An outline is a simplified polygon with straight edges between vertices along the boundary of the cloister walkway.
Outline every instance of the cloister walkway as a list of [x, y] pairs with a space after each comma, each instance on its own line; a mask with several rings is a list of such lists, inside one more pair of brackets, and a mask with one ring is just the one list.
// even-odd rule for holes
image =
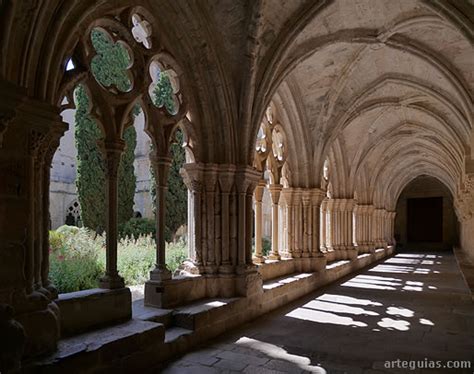
[[[304, 372], [327, 373], [455, 373], [474, 373], [474, 307], [453, 255], [448, 253], [424, 253], [400, 253], [355, 275], [350, 276], [311, 295], [264, 316], [221, 338], [173, 362], [163, 372], [168, 374], [240, 372], [249, 373], [300, 373]], [[471, 369], [434, 369], [424, 370], [395, 369], [401, 365], [435, 365], [426, 360], [441, 360], [440, 365], [466, 365], [466, 363], [452, 363], [447, 361], [456, 360], [471, 361]], [[388, 368], [386, 361], [398, 360], [417, 360], [417, 363], [392, 362], [392, 368]]]

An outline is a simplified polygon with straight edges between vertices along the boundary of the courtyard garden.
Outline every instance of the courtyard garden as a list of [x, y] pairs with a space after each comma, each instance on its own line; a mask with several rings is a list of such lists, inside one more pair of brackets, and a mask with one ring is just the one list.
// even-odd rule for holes
[[[56, 230], [50, 232], [50, 277], [60, 293], [71, 292], [98, 287], [98, 281], [105, 271], [105, 234], [97, 234], [93, 231], [84, 227], [80, 228], [66, 225], [60, 227]], [[140, 285], [145, 283], [149, 278], [149, 271], [153, 268], [156, 257], [156, 246], [153, 234], [140, 234], [136, 236], [127, 234], [118, 241], [118, 269], [120, 274], [125, 280], [126, 286]], [[170, 271], [174, 272], [187, 257], [187, 246], [186, 241], [182, 238], [167, 244], [166, 262]]]

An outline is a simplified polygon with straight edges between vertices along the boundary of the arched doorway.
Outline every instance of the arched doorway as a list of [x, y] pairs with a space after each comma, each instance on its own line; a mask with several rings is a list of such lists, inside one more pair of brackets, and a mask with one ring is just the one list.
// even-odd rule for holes
[[407, 185], [402, 192], [397, 202], [395, 228], [395, 237], [397, 241], [397, 247], [402, 250], [449, 250], [456, 244], [458, 236], [458, 226], [453, 204], [453, 198], [449, 189], [436, 178], [428, 176], [421, 176], [416, 178]]

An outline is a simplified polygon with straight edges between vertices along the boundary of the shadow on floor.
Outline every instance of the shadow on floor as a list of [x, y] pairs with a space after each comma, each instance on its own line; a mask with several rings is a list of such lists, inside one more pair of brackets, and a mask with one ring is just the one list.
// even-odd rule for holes
[[[168, 367], [164, 373], [209, 373], [232, 372], [259, 373], [299, 372], [332, 373], [439, 373], [472, 373], [474, 369], [474, 308], [455, 262], [453, 254], [444, 253], [401, 253], [357, 274], [353, 275], [241, 327], [238, 331], [209, 343], [205, 349], [200, 349], [185, 356]], [[471, 365], [472, 369], [446, 369], [443, 365]], [[397, 360], [417, 361], [405, 364], [417, 367], [401, 369], [402, 362], [390, 362]], [[470, 361], [454, 363], [446, 362], [451, 360]], [[426, 371], [419, 369], [420, 365], [427, 367]], [[435, 369], [429, 369], [428, 365], [437, 365]], [[430, 360], [440, 361], [432, 364]]]

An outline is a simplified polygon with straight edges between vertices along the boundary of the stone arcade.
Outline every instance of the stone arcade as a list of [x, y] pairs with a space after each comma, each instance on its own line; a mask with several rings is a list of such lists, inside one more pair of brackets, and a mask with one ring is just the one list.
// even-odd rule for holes
[[[474, 7], [469, 0], [283, 0], [183, 1], [0, 0], [0, 371], [55, 372], [137, 372], [159, 368], [162, 363], [218, 335], [393, 254], [398, 239], [403, 249], [411, 249], [409, 200], [427, 196], [443, 197], [443, 239], [435, 249], [453, 249], [469, 286], [474, 284], [474, 139], [473, 122], [474, 68]], [[107, 175], [106, 271], [97, 289], [59, 295], [49, 279], [50, 171], [53, 157], [68, 127], [60, 113], [74, 108], [73, 91], [81, 83], [91, 98], [90, 114], [101, 127]], [[145, 287], [145, 299], [132, 305], [131, 294], [117, 270], [117, 171], [125, 145], [122, 137], [125, 129], [133, 124], [131, 113], [137, 103], [144, 110], [144, 129], [155, 147], [150, 161], [156, 176], [156, 264]], [[179, 125], [186, 137], [187, 161], [181, 172], [188, 189], [188, 231], [189, 260], [185, 262], [183, 275], [173, 277], [165, 263], [164, 221], [171, 138]], [[98, 82], [90, 68], [96, 54], [90, 35], [98, 29], [111, 41], [125, 47], [132, 63], [125, 70], [131, 86], [128, 90]], [[161, 75], [170, 81], [169, 101], [157, 104], [151, 95]], [[262, 243], [265, 232], [271, 235], [271, 252], [264, 257]], [[266, 230], [265, 219], [271, 220], [271, 233]], [[71, 60], [75, 68], [65, 69]]]

